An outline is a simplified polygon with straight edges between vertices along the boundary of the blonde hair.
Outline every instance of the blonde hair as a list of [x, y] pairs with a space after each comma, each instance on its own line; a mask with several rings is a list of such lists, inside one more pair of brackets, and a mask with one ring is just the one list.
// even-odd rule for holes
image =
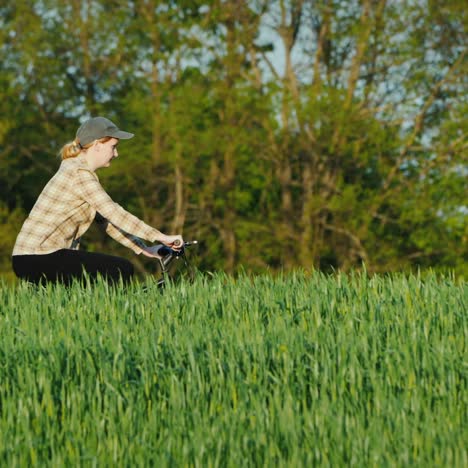
[[113, 137], [104, 137], [94, 141], [84, 146], [81, 145], [78, 138], [77, 138], [71, 142], [65, 144], [60, 151], [59, 154], [62, 160], [76, 157], [84, 150], [88, 149], [93, 145], [95, 141], [102, 143], [109, 141]]

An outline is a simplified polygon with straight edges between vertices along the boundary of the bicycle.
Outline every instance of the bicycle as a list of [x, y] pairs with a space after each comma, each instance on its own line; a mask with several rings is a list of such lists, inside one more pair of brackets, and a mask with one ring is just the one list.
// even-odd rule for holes
[[163, 289], [166, 284], [166, 280], [172, 279], [171, 278], [169, 267], [176, 260], [182, 259], [186, 268], [190, 281], [193, 281], [194, 277], [193, 268], [187, 259], [186, 252], [186, 248], [198, 244], [197, 240], [183, 242], [185, 243], [180, 250], [176, 250], [164, 245], [159, 248], [158, 253], [159, 257], [157, 257], [161, 270], [161, 277], [157, 283], [158, 288]]

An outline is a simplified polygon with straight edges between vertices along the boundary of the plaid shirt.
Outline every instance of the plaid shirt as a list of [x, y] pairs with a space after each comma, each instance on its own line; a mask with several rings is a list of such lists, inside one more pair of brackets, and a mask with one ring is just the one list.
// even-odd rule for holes
[[131, 248], [135, 253], [140, 254], [145, 244], [140, 238], [153, 242], [158, 240], [161, 233], [125, 210], [111, 199], [101, 186], [98, 177], [89, 167], [83, 154], [73, 158], [67, 159], [62, 162], [58, 171], [46, 185], [24, 223], [18, 236], [13, 251], [13, 255], [46, 254], [62, 249], [78, 249], [81, 237], [89, 227], [95, 217], [110, 236], [125, 246]]

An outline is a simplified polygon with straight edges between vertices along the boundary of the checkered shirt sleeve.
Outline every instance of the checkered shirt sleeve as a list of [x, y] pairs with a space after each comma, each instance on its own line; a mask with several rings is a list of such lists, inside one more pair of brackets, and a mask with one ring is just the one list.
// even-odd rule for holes
[[142, 250], [146, 245], [144, 241], [138, 237], [130, 234], [116, 227], [98, 213], [97, 212], [95, 220], [98, 226], [102, 229], [111, 237], [123, 245], [133, 250], [136, 254], [140, 254]]
[[136, 253], [140, 253], [144, 244], [141, 239], [144, 239], [151, 242], [156, 242], [162, 236], [161, 232], [145, 223], [135, 216], [128, 212], [112, 200], [110, 196], [106, 193], [100, 184], [96, 174], [89, 170], [81, 168], [78, 171], [73, 189], [77, 195], [84, 200], [104, 218], [107, 220], [106, 232], [122, 244], [133, 249]]

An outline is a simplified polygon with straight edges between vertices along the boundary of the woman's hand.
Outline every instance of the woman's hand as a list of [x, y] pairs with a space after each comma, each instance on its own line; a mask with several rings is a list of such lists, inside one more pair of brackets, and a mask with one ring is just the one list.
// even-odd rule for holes
[[163, 257], [159, 253], [159, 251], [164, 245], [176, 251], [181, 250], [184, 245], [184, 241], [181, 235], [174, 235], [172, 236], [166, 235], [160, 239], [161, 244], [154, 245], [152, 246], [148, 246], [142, 247], [142, 254], [148, 257], [153, 258], [157, 258], [161, 259]]
[[164, 239], [161, 240], [162, 243], [167, 246], [174, 250], [180, 250], [182, 249], [184, 245], [184, 241], [181, 235], [176, 235], [170, 236], [166, 235]]

